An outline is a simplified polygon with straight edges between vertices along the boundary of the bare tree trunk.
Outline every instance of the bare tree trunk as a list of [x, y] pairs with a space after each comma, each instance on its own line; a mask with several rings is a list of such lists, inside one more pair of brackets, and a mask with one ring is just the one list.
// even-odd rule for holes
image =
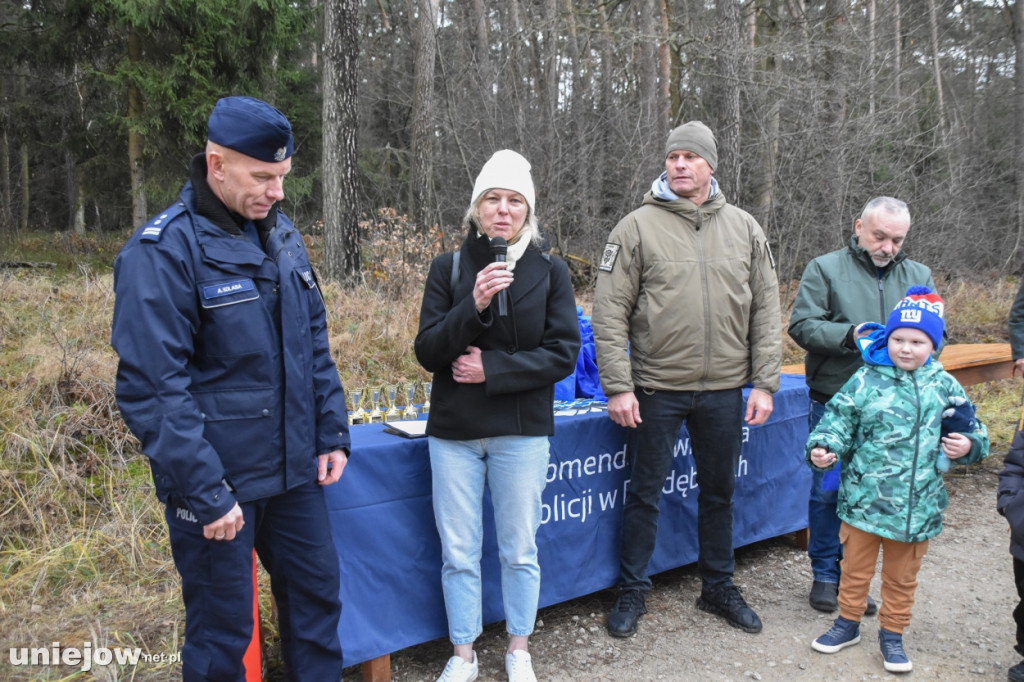
[[775, 12], [765, 3], [766, 7], [755, 10], [754, 33], [751, 44], [761, 46], [762, 58], [756, 67], [753, 79], [760, 93], [760, 110], [765, 111], [761, 123], [762, 146], [763, 151], [750, 170], [749, 174], [751, 189], [751, 211], [767, 233], [773, 232], [772, 207], [774, 201], [778, 166], [781, 115], [780, 96], [773, 80], [777, 70], [774, 48], [778, 29]]
[[[10, 148], [6, 124], [0, 132], [0, 187], [3, 187], [0, 191], [0, 232], [13, 232], [12, 190], [10, 158]], [[0, 90], [3, 86], [4, 80], [0, 78]], [[0, 97], [4, 97], [4, 93], [0, 92]]]
[[495, 75], [489, 52], [490, 48], [490, 42], [487, 10], [482, 0], [472, 0], [472, 19], [473, 29], [472, 54], [476, 66], [475, 70], [479, 85], [479, 100], [481, 105], [491, 118], [493, 118], [495, 102], [494, 90], [495, 80]]
[[657, 58], [658, 43], [657, 38], [659, 33], [658, 20], [660, 12], [656, 9], [661, 0], [645, 0], [641, 6], [639, 31], [640, 35], [639, 58], [637, 66], [640, 91], [639, 95], [642, 129], [649, 132], [649, 140], [655, 144], [660, 145], [664, 137], [657, 128], [657, 113], [660, 109], [658, 100], [660, 65]]
[[894, 34], [894, 74], [893, 78], [894, 92], [896, 102], [902, 102], [901, 91], [902, 63], [902, 11], [901, 0], [893, 0]]
[[[19, 230], [23, 232], [28, 231], [30, 190], [29, 182], [30, 178], [29, 167], [29, 153], [27, 141], [23, 141], [20, 147], [21, 185], [21, 212], [19, 220]], [[23, 66], [18, 77], [18, 94], [21, 99], [24, 99], [26, 94], [26, 83], [27, 77]]]
[[[531, 57], [533, 39], [524, 40], [519, 0], [508, 0], [508, 10], [509, 38], [510, 44], [505, 93], [498, 106], [508, 106], [514, 114], [514, 128], [518, 140], [523, 141], [528, 135], [526, 123], [527, 108], [524, 104], [529, 96], [521, 92], [521, 84], [528, 74], [533, 74], [533, 65]], [[533, 82], [538, 82], [534, 73]]]
[[437, 207], [431, 204], [431, 181], [433, 165], [433, 143], [434, 133], [433, 124], [435, 108], [434, 95], [434, 71], [436, 55], [435, 26], [438, 16], [439, 0], [409, 0], [413, 29], [412, 41], [414, 54], [413, 63], [413, 93], [410, 137], [411, 141], [410, 180], [410, 215], [414, 221], [422, 225], [439, 223]]
[[1015, 52], [1014, 100], [1014, 135], [1015, 139], [1014, 160], [1014, 173], [1016, 208], [1016, 238], [1014, 245], [1003, 266], [1004, 271], [1015, 266], [1021, 243], [1024, 238], [1024, 0], [1015, 0], [1012, 10]]
[[[141, 92], [134, 82], [130, 82], [128, 89], [128, 151], [130, 170], [130, 183], [132, 202], [132, 223], [135, 228], [141, 225], [148, 219], [147, 199], [144, 186], [145, 170], [143, 158], [144, 138], [139, 131], [145, 104]], [[129, 31], [128, 42], [128, 51], [129, 61], [134, 65], [142, 60], [142, 38], [136, 28], [132, 27]]]
[[870, 80], [869, 89], [868, 116], [873, 117], [875, 110], [875, 101], [877, 90], [877, 75], [875, 66], [877, 49], [876, 42], [876, 0], [867, 0], [868, 45], [867, 66], [867, 73]]
[[933, 71], [935, 82], [937, 104], [939, 143], [944, 149], [946, 145], [946, 132], [947, 128], [943, 86], [942, 82], [938, 36], [938, 24], [935, 0], [928, 0], [929, 32]]
[[322, 72], [323, 104], [323, 163], [324, 268], [326, 276], [352, 285], [360, 275], [361, 263], [357, 194], [357, 61], [359, 50], [359, 3], [355, 0], [332, 0], [323, 4], [323, 50], [324, 60]]
[[843, 130], [846, 119], [846, 88], [848, 83], [843, 52], [846, 19], [849, 8], [849, 0], [826, 0], [825, 47], [823, 58], [825, 85], [824, 108], [825, 117], [824, 124], [826, 134], [824, 154], [827, 177], [822, 179], [827, 203], [824, 209], [826, 224], [835, 229], [840, 243], [846, 233], [847, 223], [842, 218], [846, 184], [845, 180], [846, 164], [845, 160], [846, 146], [843, 141]]
[[[557, 16], [558, 12], [556, 0], [544, 0], [543, 10], [544, 30], [543, 52], [541, 58], [543, 73], [543, 96], [544, 100], [541, 105], [545, 118], [541, 128], [552, 135], [551, 141], [554, 142], [554, 137], [557, 133], [555, 123], [557, 118], [559, 94], [558, 87], [558, 62], [559, 54], [557, 41], [559, 33], [557, 25]], [[548, 151], [554, 151], [550, 146]]]
[[86, 197], [80, 169], [76, 168], [75, 173], [77, 190], [72, 218], [72, 230], [75, 235], [85, 235], [85, 209]]
[[740, 51], [741, 21], [738, 2], [734, 0], [716, 0], [716, 16], [718, 20], [719, 39], [716, 60], [716, 78], [720, 95], [719, 109], [720, 117], [716, 132], [719, 149], [719, 165], [716, 172], [723, 189], [732, 201], [737, 201], [742, 189], [740, 179], [741, 162], [740, 153], [740, 132], [741, 124], [740, 101]]
[[672, 81], [672, 63], [669, 43], [670, 37], [669, 18], [667, 0], [660, 0], [658, 4], [660, 13], [658, 41], [659, 101], [659, 108], [657, 112], [658, 124], [658, 131], [657, 140], [666, 137], [671, 128], [672, 116], [672, 97], [671, 93]]
[[23, 232], [28, 230], [29, 218], [29, 211], [30, 191], [29, 182], [30, 178], [29, 167], [29, 157], [28, 144], [23, 142], [20, 149], [22, 195], [21, 212], [19, 223], [19, 229]]

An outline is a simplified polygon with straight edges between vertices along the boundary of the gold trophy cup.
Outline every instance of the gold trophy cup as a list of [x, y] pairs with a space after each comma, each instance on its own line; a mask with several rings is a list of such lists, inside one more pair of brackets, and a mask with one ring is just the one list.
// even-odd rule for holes
[[362, 398], [365, 393], [365, 388], [356, 388], [348, 390], [353, 410], [349, 416], [349, 425], [363, 424], [366, 420], [366, 414], [362, 407]]
[[418, 417], [418, 412], [414, 404], [414, 399], [416, 387], [415, 382], [410, 382], [405, 384], [406, 405], [401, 417], [406, 420], [416, 420]]
[[381, 395], [382, 391], [380, 387], [375, 387], [370, 389], [370, 396], [372, 408], [366, 420], [366, 423], [382, 423], [384, 415], [380, 408]]
[[402, 411], [397, 408], [396, 401], [398, 394], [398, 386], [395, 384], [390, 384], [386, 386], [386, 393], [389, 406], [384, 416], [385, 419], [389, 421], [400, 420], [402, 417]]
[[421, 414], [428, 414], [430, 409], [430, 397], [432, 385], [432, 382], [426, 380], [423, 384], [423, 388], [425, 400], [420, 409]]

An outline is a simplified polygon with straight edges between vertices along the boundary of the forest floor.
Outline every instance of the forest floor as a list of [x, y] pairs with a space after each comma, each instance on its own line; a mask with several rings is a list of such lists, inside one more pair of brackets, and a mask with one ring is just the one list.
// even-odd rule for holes
[[[765, 624], [760, 634], [747, 634], [694, 607], [701, 583], [694, 565], [656, 575], [638, 633], [628, 640], [610, 637], [604, 621], [616, 597], [612, 589], [540, 610], [531, 648], [538, 680], [577, 682], [597, 680], [633, 681], [746, 680], [874, 680], [906, 677], [885, 672], [877, 643], [877, 617], [862, 620], [862, 643], [829, 656], [811, 650], [810, 642], [829, 629], [834, 616], [813, 610], [806, 601], [812, 580], [807, 555], [785, 536], [738, 549], [735, 581]], [[950, 501], [943, 532], [932, 541], [921, 570], [912, 621], [903, 639], [913, 665], [912, 679], [961, 680], [1006, 680], [1006, 669], [1020, 661], [1015, 651], [1012, 612], [1016, 602], [1006, 522], [994, 509], [1002, 453], [994, 452], [992, 457], [974, 468], [958, 467], [947, 479]], [[452, 652], [448, 641], [438, 640], [392, 654], [392, 679], [397, 682], [434, 681]], [[501, 622], [488, 626], [477, 643], [481, 682], [505, 679], [503, 656], [507, 639]], [[877, 574], [870, 593], [879, 600], [879, 580]], [[346, 672], [346, 680], [359, 680], [357, 668]]]

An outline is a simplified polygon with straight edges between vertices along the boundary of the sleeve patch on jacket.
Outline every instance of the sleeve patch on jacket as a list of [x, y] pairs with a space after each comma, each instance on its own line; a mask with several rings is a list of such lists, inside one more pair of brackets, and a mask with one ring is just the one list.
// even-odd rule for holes
[[617, 259], [621, 246], [618, 244], [610, 243], [606, 243], [599, 266], [599, 271], [611, 272]]

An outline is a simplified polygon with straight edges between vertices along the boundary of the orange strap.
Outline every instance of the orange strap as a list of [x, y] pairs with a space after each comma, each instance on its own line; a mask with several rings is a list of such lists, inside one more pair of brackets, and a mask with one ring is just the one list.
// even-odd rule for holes
[[253, 627], [252, 638], [243, 659], [246, 672], [245, 682], [262, 682], [262, 651], [260, 633], [260, 623], [256, 558], [256, 554], [254, 549], [252, 561], [253, 601], [252, 605], [253, 613]]

